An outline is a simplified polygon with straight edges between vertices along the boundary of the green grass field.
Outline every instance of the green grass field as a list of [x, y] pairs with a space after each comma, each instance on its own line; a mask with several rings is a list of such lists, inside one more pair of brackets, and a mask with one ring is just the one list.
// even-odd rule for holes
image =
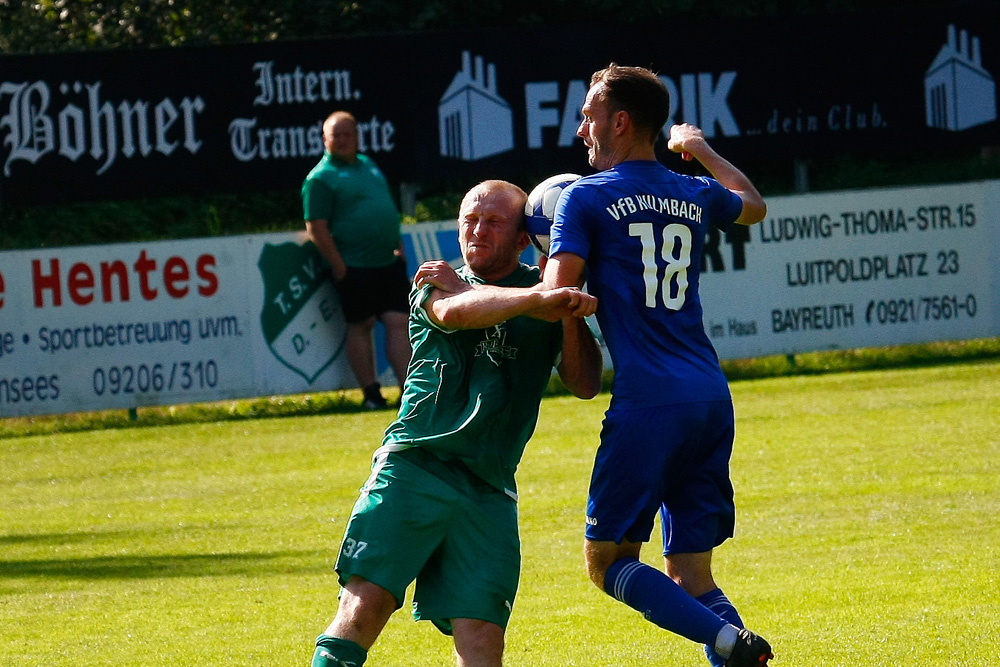
[[[184, 666], [235, 665], [308, 666], [313, 642], [335, 609], [338, 588], [332, 566], [346, 520], [388, 415], [347, 413], [34, 434], [0, 439], [0, 666], [68, 664], [77, 667], [163, 664]], [[1000, 359], [927, 367], [733, 382], [738, 429], [733, 475], [738, 500], [738, 535], [715, 554], [718, 579], [750, 625], [773, 641], [777, 666], [1000, 665], [1000, 602]], [[519, 474], [524, 573], [508, 636], [506, 664], [510, 667], [706, 665], [699, 647], [653, 627], [587, 583], [582, 566], [583, 503], [607, 394], [587, 403], [568, 397], [548, 398]], [[396, 614], [369, 656], [371, 667], [454, 664], [450, 642], [427, 623], [415, 624], [404, 609]], [[646, 551], [645, 560], [659, 565], [658, 539]]]

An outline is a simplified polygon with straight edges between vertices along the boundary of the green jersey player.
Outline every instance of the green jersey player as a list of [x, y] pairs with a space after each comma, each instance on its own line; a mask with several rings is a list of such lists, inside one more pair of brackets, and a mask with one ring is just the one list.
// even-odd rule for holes
[[596, 299], [575, 288], [539, 289], [540, 270], [520, 263], [519, 258], [529, 241], [522, 221], [526, 194], [505, 181], [487, 181], [474, 187], [463, 199], [458, 222], [459, 240], [464, 265], [457, 273], [444, 261], [427, 262], [418, 269], [410, 299], [409, 334], [413, 349], [398, 417], [388, 428], [347, 528], [336, 567], [343, 588], [336, 617], [318, 640], [312, 667], [359, 667], [391, 614], [402, 605], [407, 586], [415, 580], [413, 617], [428, 620], [454, 639], [459, 667], [500, 666], [506, 629], [518, 584], [520, 561], [514, 473], [537, 419], [539, 404], [554, 365], [573, 394], [588, 399], [600, 390], [602, 365], [600, 349], [583, 318], [596, 310]]

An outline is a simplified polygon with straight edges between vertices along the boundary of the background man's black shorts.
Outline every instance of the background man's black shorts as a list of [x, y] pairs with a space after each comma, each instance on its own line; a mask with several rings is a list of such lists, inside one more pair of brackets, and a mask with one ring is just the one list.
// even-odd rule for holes
[[357, 323], [386, 312], [396, 312], [409, 313], [408, 297], [410, 289], [410, 280], [407, 275], [405, 261], [401, 258], [386, 267], [368, 268], [348, 267], [344, 279], [335, 283], [345, 315], [345, 320], [349, 323]]

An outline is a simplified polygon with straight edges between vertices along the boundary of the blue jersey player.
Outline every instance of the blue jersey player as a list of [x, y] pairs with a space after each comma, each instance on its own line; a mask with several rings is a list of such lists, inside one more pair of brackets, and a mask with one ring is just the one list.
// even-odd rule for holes
[[[708, 228], [760, 222], [767, 206], [749, 179], [711, 148], [699, 128], [686, 124], [671, 127], [668, 148], [688, 160], [697, 159], [714, 178], [699, 178], [675, 173], [657, 162], [653, 146], [668, 117], [669, 95], [662, 81], [647, 69], [612, 65], [593, 74], [578, 131], [589, 151], [589, 163], [600, 172], [569, 185], [557, 204], [544, 280], [547, 286], [579, 286], [586, 276], [589, 291], [598, 298], [597, 318], [611, 355], [615, 372], [611, 403], [604, 422], [589, 489], [585, 551], [588, 574], [597, 586], [663, 628], [704, 644], [710, 663], [719, 667], [764, 666], [773, 656], [768, 642], [744, 628], [736, 610], [714, 581], [711, 568], [712, 550], [733, 535], [735, 510], [728, 466], [734, 438], [734, 420], [731, 396], [716, 353], [704, 330], [699, 293], [699, 272], [704, 241]], [[662, 516], [665, 574], [638, 561], [641, 544], [649, 540], [657, 510]]]

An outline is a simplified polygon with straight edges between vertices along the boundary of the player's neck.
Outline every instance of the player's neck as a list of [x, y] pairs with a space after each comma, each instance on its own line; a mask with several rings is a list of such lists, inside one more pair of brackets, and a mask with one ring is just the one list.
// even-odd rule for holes
[[615, 155], [614, 165], [629, 161], [656, 161], [655, 149], [652, 144], [642, 143], [637, 142], [625, 147]]

